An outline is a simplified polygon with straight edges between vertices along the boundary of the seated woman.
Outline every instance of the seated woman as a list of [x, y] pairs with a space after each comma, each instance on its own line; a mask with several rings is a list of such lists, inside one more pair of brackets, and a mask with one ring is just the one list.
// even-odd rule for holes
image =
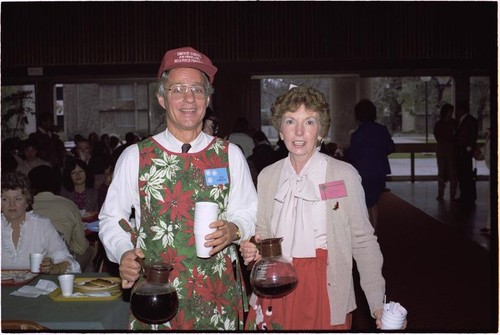
[[82, 219], [85, 221], [95, 220], [98, 212], [98, 191], [93, 188], [94, 182], [93, 176], [86, 163], [78, 159], [70, 162], [66, 165], [63, 174], [63, 188], [61, 195], [73, 201], [78, 207], [82, 215]]
[[3, 270], [30, 269], [29, 254], [35, 252], [45, 253], [45, 257], [40, 267], [41, 273], [60, 274], [68, 272], [81, 272], [80, 264], [72, 257], [64, 242], [55, 229], [49, 219], [39, 216], [28, 210], [32, 204], [32, 196], [30, 192], [30, 185], [27, 176], [19, 172], [6, 173], [1, 182], [1, 220], [2, 250], [1, 265]]

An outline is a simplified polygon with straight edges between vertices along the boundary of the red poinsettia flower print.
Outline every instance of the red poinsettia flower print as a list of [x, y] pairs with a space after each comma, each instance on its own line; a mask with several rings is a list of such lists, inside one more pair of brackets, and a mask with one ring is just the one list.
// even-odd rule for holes
[[186, 269], [182, 263], [186, 257], [187, 256], [183, 255], [179, 256], [176, 250], [172, 248], [168, 248], [165, 252], [161, 253], [160, 256], [162, 259], [164, 263], [170, 264], [174, 267], [173, 268], [170, 273], [170, 277], [171, 279], [179, 277], [179, 274], [185, 271], [186, 271]]
[[195, 320], [193, 319], [186, 319], [186, 316], [185, 311], [180, 309], [177, 313], [175, 318], [170, 321], [170, 323], [171, 329], [184, 330], [192, 330]]
[[152, 160], [152, 158], [156, 158], [157, 156], [154, 152], [155, 147], [153, 146], [149, 147], [145, 147], [141, 150], [139, 154], [140, 156], [140, 168], [144, 170], [145, 166], [150, 165]]
[[220, 281], [217, 277], [215, 281], [212, 281], [208, 275], [204, 286], [198, 289], [198, 293], [203, 297], [205, 301], [209, 301], [213, 303], [216, 307], [219, 313], [222, 314], [222, 305], [226, 306], [230, 305], [230, 301], [224, 297], [224, 293], [226, 293], [226, 288], [221, 280]]
[[165, 202], [159, 201], [161, 208], [158, 215], [161, 215], [169, 211], [170, 211], [170, 219], [173, 221], [180, 221], [180, 219], [184, 217], [190, 219], [191, 217], [190, 210], [193, 206], [192, 193], [193, 195], [194, 191], [190, 190], [183, 192], [182, 189], [182, 183], [183, 182], [179, 181], [174, 185], [173, 192], [168, 188], [164, 186]]
[[192, 276], [188, 278], [185, 287], [187, 291], [187, 298], [191, 298], [193, 291], [198, 287], [202, 285], [203, 285], [203, 280], [205, 276], [203, 273], [199, 273], [197, 268], [195, 267], [193, 270]]
[[222, 163], [222, 156], [214, 155], [215, 154], [209, 156], [204, 154], [200, 160], [193, 160], [193, 164], [196, 168], [200, 169], [204, 169], [208, 166], [217, 167], [222, 167], [227, 166]]

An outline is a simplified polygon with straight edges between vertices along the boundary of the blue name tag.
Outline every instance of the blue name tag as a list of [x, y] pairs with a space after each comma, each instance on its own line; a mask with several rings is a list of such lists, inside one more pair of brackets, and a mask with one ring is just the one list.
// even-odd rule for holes
[[205, 177], [205, 181], [207, 186], [212, 186], [222, 184], [227, 184], [229, 183], [228, 176], [226, 168], [218, 168], [214, 169], [208, 169], [204, 170]]

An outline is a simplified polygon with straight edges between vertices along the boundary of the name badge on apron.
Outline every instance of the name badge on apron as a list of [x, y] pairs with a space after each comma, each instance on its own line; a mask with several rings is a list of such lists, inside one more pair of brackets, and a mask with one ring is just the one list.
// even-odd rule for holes
[[205, 181], [207, 186], [212, 186], [222, 184], [228, 184], [229, 182], [228, 176], [226, 168], [217, 168], [213, 169], [205, 169], [204, 171], [205, 177]]

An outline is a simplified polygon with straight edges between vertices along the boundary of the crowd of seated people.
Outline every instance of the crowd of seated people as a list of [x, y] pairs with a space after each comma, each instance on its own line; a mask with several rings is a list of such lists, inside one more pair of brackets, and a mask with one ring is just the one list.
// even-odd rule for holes
[[[125, 147], [139, 140], [136, 134], [127, 134], [128, 142], [122, 144], [118, 136], [106, 134], [100, 136], [94, 132], [85, 137], [78, 135], [74, 136], [75, 145], [73, 149], [67, 151], [62, 142], [47, 122], [41, 122], [36, 132], [29, 135], [27, 139], [11, 138], [2, 141], [1, 169], [2, 177], [2, 245], [5, 249], [2, 255], [2, 269], [29, 268], [29, 253], [41, 249], [47, 258], [43, 264], [43, 272], [48, 273], [80, 272], [92, 272], [100, 270], [96, 260], [102, 261], [102, 255], [98, 256], [99, 245], [97, 236], [91, 239], [92, 232], [86, 230], [86, 223], [97, 220], [98, 214], [113, 176], [114, 164]], [[34, 222], [43, 223], [35, 233], [26, 227]], [[15, 211], [17, 216], [11, 217]]]

